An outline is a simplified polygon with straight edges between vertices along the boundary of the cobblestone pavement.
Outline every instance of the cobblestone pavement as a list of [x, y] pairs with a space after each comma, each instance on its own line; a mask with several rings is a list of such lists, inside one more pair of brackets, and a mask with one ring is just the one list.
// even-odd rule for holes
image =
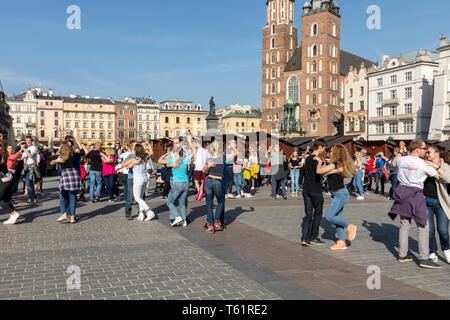
[[[280, 297], [242, 274], [234, 268], [169, 229], [167, 225], [156, 221], [148, 222], [128, 221], [124, 219], [123, 203], [109, 204], [103, 202], [95, 204], [84, 204], [78, 210], [79, 223], [74, 225], [66, 224], [59, 224], [55, 221], [59, 216], [59, 204], [56, 179], [51, 179], [44, 185], [51, 188], [44, 193], [38, 206], [23, 204], [22, 197], [15, 198], [18, 203], [17, 209], [22, 215], [18, 224], [11, 226], [0, 225], [0, 299], [192, 299], [280, 299]], [[81, 289], [67, 291], [66, 279], [71, 275], [65, 272], [72, 264], [81, 268]], [[7, 219], [7, 215], [0, 215], [1, 222]]]
[[[377, 195], [369, 194], [364, 201], [358, 201], [352, 198], [346, 206], [343, 217], [348, 222], [358, 226], [357, 237], [348, 250], [335, 252], [329, 249], [336, 239], [335, 227], [324, 219], [322, 221], [320, 235], [327, 245], [323, 246], [315, 246], [311, 248], [325, 254], [359, 266], [365, 269], [373, 265], [380, 267], [382, 274], [410, 285], [427, 291], [448, 299], [450, 295], [449, 287], [450, 281], [450, 266], [446, 262], [442, 252], [440, 262], [443, 268], [439, 270], [431, 270], [419, 268], [417, 234], [413, 228], [410, 233], [410, 250], [416, 258], [414, 263], [404, 264], [399, 264], [396, 259], [398, 258], [398, 244], [399, 220], [392, 221], [387, 214], [392, 205], [392, 201]], [[300, 242], [300, 228], [304, 213], [303, 201], [278, 200], [258, 207], [255, 211], [251, 208], [258, 203], [247, 206], [242, 201], [242, 210], [250, 212], [237, 216], [237, 221], [281, 237], [294, 242]], [[324, 217], [329, 203], [329, 196], [325, 196]]]
[[[23, 204], [23, 196], [16, 197], [17, 209], [22, 216], [16, 226], [0, 225], [0, 299], [189, 299], [206, 300], [239, 299], [336, 299], [377, 298], [377, 294], [368, 294], [352, 284], [351, 291], [337, 280], [332, 283], [323, 281], [311, 282], [311, 267], [330, 273], [330, 280], [340, 276], [332, 272], [333, 265], [343, 264], [336, 270], [365, 279], [365, 267], [378, 264], [384, 276], [399, 280], [388, 291], [378, 294], [378, 298], [390, 298], [421, 297], [421, 292], [429, 292], [444, 298], [450, 297], [447, 287], [450, 279], [450, 267], [446, 264], [442, 270], [422, 270], [414, 264], [399, 265], [395, 259], [396, 244], [398, 233], [397, 223], [390, 220], [386, 214], [391, 202], [371, 194], [363, 203], [351, 200], [343, 214], [347, 220], [358, 225], [358, 237], [346, 252], [333, 253], [327, 246], [298, 251], [299, 228], [303, 214], [303, 200], [264, 200], [269, 193], [268, 189], [261, 190], [254, 199], [227, 200], [227, 229], [223, 233], [212, 236], [206, 235], [202, 229], [204, 218], [204, 203], [195, 202], [191, 195], [188, 211], [193, 222], [188, 228], [169, 228], [167, 207], [160, 197], [154, 197], [148, 202], [159, 218], [151, 222], [125, 221], [122, 202], [111, 204], [104, 202], [93, 204], [84, 203], [77, 208], [78, 224], [57, 224], [60, 210], [56, 178], [49, 178], [44, 185], [48, 188], [37, 206]], [[67, 290], [66, 280], [71, 275], [65, 271], [73, 264], [81, 268], [81, 290]], [[324, 221], [321, 230], [324, 239], [331, 245], [334, 238], [334, 229]], [[411, 239], [411, 250], [417, 255], [417, 242]], [[7, 220], [7, 215], [0, 214], [0, 222]], [[291, 263], [294, 270], [282, 268]], [[340, 292], [329, 294], [330, 288]], [[306, 281], [294, 281], [302, 276]]]

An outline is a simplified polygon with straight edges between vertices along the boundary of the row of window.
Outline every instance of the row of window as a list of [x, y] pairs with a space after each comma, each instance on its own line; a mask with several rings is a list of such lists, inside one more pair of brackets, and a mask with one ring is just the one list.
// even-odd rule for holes
[[[132, 120], [131, 119], [129, 124], [130, 124], [129, 128], [134, 128], [134, 121]], [[74, 128], [80, 128], [80, 123], [75, 121]], [[107, 126], [108, 129], [113, 129], [113, 125], [112, 123], [108, 123]], [[66, 122], [66, 128], [71, 128], [71, 124], [70, 122]], [[94, 129], [96, 128], [96, 123], [91, 123], [91, 128]], [[104, 123], [99, 123], [99, 128], [102, 129], [104, 128]], [[87, 129], [88, 127], [88, 123], [83, 123], [83, 128]]]
[[[180, 129], [176, 129], [174, 132], [174, 136], [177, 137], [179, 137], [181, 135], [181, 131]], [[170, 138], [170, 130], [165, 130], [165, 136], [166, 138]], [[198, 136], [202, 136], [202, 131], [200, 130], [198, 130], [196, 134]]]
[[[128, 112], [130, 116], [134, 116], [135, 113], [133, 109], [130, 109], [129, 112]], [[119, 109], [119, 115], [124, 115], [125, 111], [124, 109]]]
[[[178, 124], [180, 124], [180, 117], [176, 117], [175, 119], [175, 123]], [[191, 117], [187, 117], [186, 119], [186, 123], [189, 124], [191, 124]], [[165, 123], [168, 124], [169, 124], [169, 117], [166, 116], [165, 119]], [[197, 123], [200, 124], [201, 124], [201, 118], [197, 118]]]
[[[143, 115], [138, 115], [138, 120], [141, 121], [145, 121]], [[149, 115], [146, 116], [146, 121], [151, 121], [151, 116]], [[159, 116], [155, 115], [154, 114], [153, 121], [158, 121], [158, 117]]]
[[[239, 127], [241, 123], [242, 128], [243, 127], [245, 127], [245, 122], [240, 122], [242, 123], [236, 122], [236, 127]], [[255, 123], [253, 122], [251, 122], [251, 127], [255, 127]], [[227, 126], [225, 127], [229, 128], [230, 126], [230, 122], [227, 122]]]
[[[406, 81], [412, 81], [412, 72], [406, 72], [404, 75], [405, 82]], [[396, 75], [391, 75], [390, 80], [390, 84], [394, 84], [398, 83], [398, 76]], [[378, 87], [382, 87], [384, 85], [384, 81], [383, 78], [379, 78], [378, 77], [377, 82]]]
[[[352, 112], [357, 111], [354, 107], [354, 103], [352, 102], [350, 103], [349, 104], [349, 108], [348, 112]], [[360, 107], [358, 111], [364, 111], [365, 109], [365, 103], [364, 101], [360, 101]]]
[[[408, 115], [413, 113], [413, 109], [412, 104], [409, 103], [404, 105], [404, 114]], [[399, 114], [398, 111], [399, 107], [396, 105], [394, 105], [389, 107], [389, 115], [392, 116]], [[383, 117], [384, 115], [384, 108], [382, 107], [377, 107], [376, 111], [377, 113], [377, 117]]]
[[[311, 26], [311, 37], [314, 37], [319, 35], [319, 27], [317, 23], [313, 23]], [[336, 24], [333, 24], [332, 27], [332, 36], [336, 37], [337, 35], [337, 29]]]
[[10, 112], [31, 112], [35, 113], [36, 111], [36, 107], [34, 106], [21, 106], [11, 105], [10, 108]]
[[[364, 96], [365, 90], [364, 86], [361, 86], [360, 89], [360, 96]], [[349, 93], [350, 98], [353, 98], [354, 91], [353, 88], [350, 88], [350, 95]]]
[[[388, 133], [390, 134], [407, 133], [414, 133], [414, 121], [407, 121], [402, 123], [403, 125], [403, 132], [399, 132], [399, 123], [397, 122], [393, 122], [389, 123], [388, 127], [389, 131]], [[375, 128], [376, 134], [385, 134], [385, 128], [386, 128], [385, 124], [377, 124]]]
[[[323, 45], [321, 44], [319, 45], [315, 44], [311, 45], [313, 46], [308, 46], [307, 55], [308, 58], [312, 58], [320, 56], [323, 56]], [[329, 56], [334, 57], [332, 58], [337, 58], [338, 54], [338, 50], [336, 46], [335, 45], [331, 45], [327, 48], [329, 48]]]
[[365, 120], [361, 119], [357, 119], [356, 121], [351, 121], [347, 120], [346, 125], [346, 132], [352, 132], [361, 131], [365, 131], [366, 129], [366, 124]]
[[[74, 113], [74, 118], [76, 119], [80, 118], [80, 114], [78, 113]], [[104, 118], [104, 114], [103, 113], [99, 113], [99, 118], [102, 119]], [[71, 113], [65, 113], [66, 117], [67, 118], [71, 118]], [[113, 116], [110, 112], [107, 117], [108, 119], [112, 119], [113, 117]], [[83, 116], [84, 119], [87, 119], [88, 117], [88, 113], [84, 113]], [[96, 114], [94, 113], [92, 113], [91, 116], [92, 119], [94, 119], [96, 118]]]
[[[409, 99], [412, 98], [412, 87], [409, 87], [404, 89], [404, 97], [405, 99]], [[397, 99], [398, 97], [398, 90], [396, 89], [392, 90], [390, 90], [389, 95], [390, 99]], [[383, 92], [379, 92], [376, 94], [377, 98], [377, 102], [380, 103], [384, 101], [384, 94]]]

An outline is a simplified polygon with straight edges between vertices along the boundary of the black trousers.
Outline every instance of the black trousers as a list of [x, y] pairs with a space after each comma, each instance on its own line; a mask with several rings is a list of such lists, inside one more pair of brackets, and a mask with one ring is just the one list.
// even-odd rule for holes
[[164, 182], [163, 187], [163, 197], [168, 197], [169, 191], [170, 193], [171, 187], [170, 182]]
[[9, 182], [4, 182], [0, 180], [0, 207], [1, 207], [10, 213], [14, 211], [14, 207], [12, 203], [12, 189], [14, 184], [14, 180], [13, 180]]
[[324, 202], [323, 193], [311, 193], [303, 192], [304, 203], [305, 207], [305, 216], [303, 220], [302, 227], [302, 232], [301, 241], [310, 242], [308, 241], [316, 240], [319, 236], [319, 229], [322, 217], [323, 206]]
[[226, 168], [227, 179], [226, 182], [226, 193], [231, 194], [233, 193], [232, 186], [233, 188], [234, 178], [233, 167], [232, 165], [228, 165]]

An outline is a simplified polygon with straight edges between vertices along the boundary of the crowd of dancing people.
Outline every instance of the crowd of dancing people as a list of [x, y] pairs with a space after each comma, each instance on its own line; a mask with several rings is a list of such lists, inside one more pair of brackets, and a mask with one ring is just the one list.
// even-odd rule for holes
[[[291, 154], [286, 154], [276, 142], [267, 148], [262, 144], [250, 144], [247, 151], [234, 140], [228, 141], [225, 146], [218, 141], [207, 142], [188, 137], [175, 138], [172, 144], [159, 159], [153, 159], [153, 145], [148, 141], [143, 142], [131, 141], [126, 145], [104, 146], [100, 143], [90, 146], [85, 145], [79, 137], [67, 136], [57, 152], [48, 153], [29, 137], [18, 143], [16, 147], [0, 141], [0, 206], [11, 215], [3, 224], [14, 225], [21, 215], [14, 208], [13, 196], [18, 190], [19, 183], [23, 179], [23, 191], [30, 205], [37, 204], [39, 195], [43, 190], [43, 176], [55, 171], [59, 177], [60, 215], [56, 222], [75, 224], [77, 203], [87, 201], [94, 203], [101, 201], [102, 193], [106, 194], [109, 203], [125, 201], [124, 211], [126, 220], [133, 220], [133, 202], [137, 203], [138, 209], [136, 221], [148, 222], [156, 217], [150, 206], [150, 180], [155, 179], [155, 192], [161, 191], [170, 213], [170, 226], [188, 227], [188, 198], [190, 190], [195, 188], [197, 201], [205, 200], [206, 221], [205, 230], [211, 234], [224, 230], [225, 199], [253, 198], [264, 187], [270, 187], [270, 199], [288, 199], [288, 187], [292, 198], [299, 199], [301, 194], [304, 203], [305, 213], [301, 227], [301, 246], [306, 247], [326, 244], [319, 236], [319, 228], [322, 220], [324, 203], [324, 192], [332, 196], [324, 218], [336, 227], [337, 240], [330, 250], [347, 250], [349, 241], [354, 241], [357, 235], [357, 226], [344, 220], [344, 209], [351, 196], [362, 201], [370, 191], [395, 201], [388, 215], [393, 219], [400, 215], [399, 252], [399, 262], [413, 261], [408, 248], [409, 231], [414, 219], [419, 235], [420, 266], [426, 268], [438, 268], [438, 250], [435, 232], [437, 228], [442, 250], [446, 259], [450, 264], [449, 224], [450, 212], [450, 197], [447, 189], [450, 178], [450, 167], [443, 152], [436, 145], [428, 146], [421, 140], [414, 140], [408, 147], [402, 141], [389, 158], [380, 152], [373, 157], [364, 149], [356, 152], [351, 156], [345, 146], [338, 144], [328, 149], [325, 142], [318, 138], [303, 154], [296, 150]], [[386, 195], [385, 184], [390, 181], [390, 191]], [[155, 168], [154, 161], [158, 163], [159, 170]]]

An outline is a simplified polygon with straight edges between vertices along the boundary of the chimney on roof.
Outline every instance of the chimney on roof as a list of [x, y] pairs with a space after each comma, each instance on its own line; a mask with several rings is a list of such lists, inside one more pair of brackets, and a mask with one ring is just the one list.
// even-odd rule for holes
[[52, 92], [54, 91], [50, 88], [48, 92], [48, 96], [51, 97], [53, 97], [54, 92]]
[[383, 55], [382, 60], [383, 64], [384, 63], [388, 62], [386, 61], [389, 60], [389, 56], [387, 55]]

